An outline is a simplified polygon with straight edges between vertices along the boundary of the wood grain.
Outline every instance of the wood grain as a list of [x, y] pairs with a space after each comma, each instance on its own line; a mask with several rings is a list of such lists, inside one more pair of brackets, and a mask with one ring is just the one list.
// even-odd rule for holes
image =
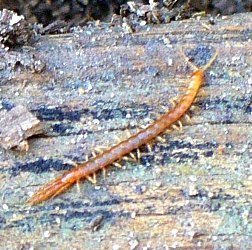
[[[249, 12], [216, 20], [216, 24], [208, 29], [204, 24], [209, 25], [207, 19], [173, 22], [166, 25], [144, 26], [132, 34], [127, 34], [120, 28], [106, 25], [87, 27], [72, 34], [53, 36], [44, 36], [32, 47], [24, 47], [14, 51], [3, 52], [0, 61], [1, 70], [0, 93], [3, 109], [11, 105], [24, 105], [42, 121], [45, 133], [29, 140], [30, 150], [26, 153], [0, 149], [0, 198], [0, 247], [7, 249], [68, 249], [70, 245], [74, 249], [218, 249], [248, 249], [251, 244], [251, 198], [252, 184], [251, 159], [252, 43], [252, 17]], [[205, 62], [211, 52], [217, 50], [219, 54], [218, 59], [208, 72], [205, 86], [191, 115], [191, 124], [185, 124], [182, 131], [174, 131], [163, 136], [166, 142], [155, 142], [151, 152], [143, 149], [140, 163], [123, 162], [124, 169], [110, 168], [105, 179], [99, 174], [97, 186], [84, 182], [55, 199], [38, 206], [28, 207], [25, 202], [29, 196], [47, 181], [59, 175], [62, 171], [71, 167], [71, 161], [81, 162], [98, 146], [108, 146], [117, 141], [116, 136], [123, 138], [127, 135], [126, 130], [134, 131], [142, 125], [148, 124], [164, 111], [162, 107], [170, 108], [169, 99], [182, 94], [187, 85], [191, 71], [180, 52], [181, 48], [189, 55], [195, 46], [199, 52], [204, 45], [211, 48], [209, 53], [200, 52], [203, 57], [196, 62]]]

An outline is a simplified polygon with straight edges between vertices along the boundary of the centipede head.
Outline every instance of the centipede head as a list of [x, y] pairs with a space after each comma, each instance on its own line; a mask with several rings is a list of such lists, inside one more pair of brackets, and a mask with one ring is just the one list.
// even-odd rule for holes
[[200, 77], [201, 80], [202, 78], [202, 83], [205, 79], [205, 77], [204, 70], [202, 69], [198, 69], [191, 74], [191, 78], [193, 78], [195, 76]]

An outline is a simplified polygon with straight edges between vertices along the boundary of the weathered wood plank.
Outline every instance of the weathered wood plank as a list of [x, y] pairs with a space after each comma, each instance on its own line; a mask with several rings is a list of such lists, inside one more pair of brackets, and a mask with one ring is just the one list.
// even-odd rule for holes
[[[217, 249], [221, 246], [236, 249], [249, 249], [251, 232], [251, 193], [252, 189], [251, 156], [251, 124], [252, 46], [251, 42], [252, 26], [252, 14], [239, 14], [217, 21], [210, 32], [199, 21], [189, 20], [164, 25], [143, 27], [134, 34], [125, 34], [119, 27], [111, 28], [107, 26], [87, 28], [80, 32], [63, 36], [44, 36], [34, 46], [2, 54], [0, 92], [3, 108], [13, 105], [24, 105], [44, 123], [45, 135], [29, 140], [30, 148], [26, 154], [13, 151], [0, 150], [0, 195], [1, 199], [0, 214], [0, 246], [5, 249], [54, 248], [68, 249], [69, 245], [77, 249], [144, 249], [164, 249], [168, 247], [190, 249]], [[58, 175], [61, 170], [71, 168], [70, 164], [63, 164], [69, 160], [82, 162], [95, 146], [106, 145], [116, 142], [115, 135], [125, 137], [127, 127], [133, 131], [141, 125], [147, 124], [162, 112], [161, 106], [169, 107], [169, 99], [182, 93], [188, 82], [188, 77], [191, 72], [180, 53], [180, 47], [186, 48], [209, 45], [219, 52], [219, 57], [207, 74], [207, 83], [192, 115], [192, 123], [185, 126], [182, 132], [173, 132], [164, 136], [168, 142], [154, 144], [152, 152], [143, 151], [140, 164], [124, 162], [125, 170], [111, 168], [105, 181], [100, 175], [98, 187], [85, 182], [80, 185], [80, 193], [74, 187], [66, 193], [42, 205], [29, 208], [24, 202], [39, 186]], [[202, 52], [202, 62], [206, 61], [211, 54]], [[35, 68], [45, 63], [44, 72]], [[94, 225], [97, 218], [98, 230], [94, 232]]]

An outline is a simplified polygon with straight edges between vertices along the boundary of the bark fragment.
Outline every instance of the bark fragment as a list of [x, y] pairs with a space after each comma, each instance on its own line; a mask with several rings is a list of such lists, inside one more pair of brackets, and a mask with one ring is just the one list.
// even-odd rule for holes
[[28, 145], [26, 139], [36, 134], [40, 134], [42, 131], [42, 126], [39, 120], [23, 106], [20, 105], [15, 107], [9, 111], [4, 111], [6, 110], [0, 112], [0, 143], [3, 148], [8, 149], [15, 147], [19, 149], [23, 149], [28, 150]]

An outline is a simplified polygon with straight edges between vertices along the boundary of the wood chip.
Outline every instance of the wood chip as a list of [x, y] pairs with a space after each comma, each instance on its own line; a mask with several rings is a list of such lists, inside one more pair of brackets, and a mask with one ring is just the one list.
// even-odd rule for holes
[[26, 139], [36, 134], [40, 134], [42, 131], [42, 126], [39, 120], [30, 112], [23, 106], [20, 105], [15, 107], [9, 111], [4, 111], [6, 110], [0, 112], [0, 145], [5, 149], [10, 149], [14, 147], [19, 147], [26, 144]]

